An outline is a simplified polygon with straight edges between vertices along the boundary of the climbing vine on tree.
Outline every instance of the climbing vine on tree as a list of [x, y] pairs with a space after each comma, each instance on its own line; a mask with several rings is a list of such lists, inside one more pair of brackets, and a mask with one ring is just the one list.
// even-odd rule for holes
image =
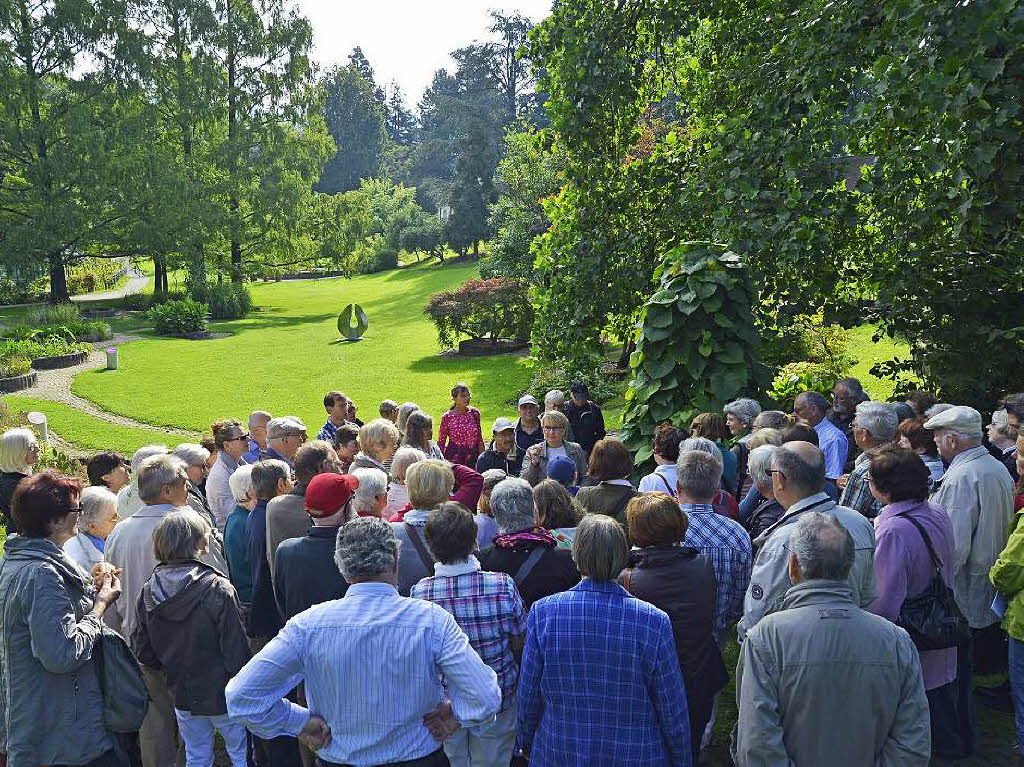
[[642, 312], [637, 349], [630, 358], [634, 376], [625, 397], [627, 401], [622, 438], [635, 455], [638, 466], [651, 457], [650, 441], [658, 424], [667, 422], [686, 427], [698, 411], [719, 411], [726, 402], [760, 390], [766, 385], [766, 370], [754, 357], [758, 339], [751, 317], [752, 289], [741, 257], [719, 244], [689, 241], [670, 251], [658, 271], [659, 289], [646, 303]]

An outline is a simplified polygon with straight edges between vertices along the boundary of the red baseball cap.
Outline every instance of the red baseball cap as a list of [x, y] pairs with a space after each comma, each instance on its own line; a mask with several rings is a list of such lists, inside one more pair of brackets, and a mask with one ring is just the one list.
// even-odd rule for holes
[[359, 484], [358, 478], [351, 475], [328, 473], [323, 473], [314, 476], [307, 486], [305, 497], [305, 509], [310, 516], [316, 518], [328, 517], [340, 511], [349, 500]]

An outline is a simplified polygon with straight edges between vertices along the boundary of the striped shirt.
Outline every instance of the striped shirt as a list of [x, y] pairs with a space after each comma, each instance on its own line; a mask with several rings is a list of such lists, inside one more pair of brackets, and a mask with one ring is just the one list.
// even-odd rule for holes
[[749, 534], [738, 522], [716, 513], [713, 505], [697, 504], [680, 504], [681, 508], [687, 515], [689, 523], [683, 545], [697, 549], [711, 562], [717, 581], [717, 600], [714, 621], [715, 636], [721, 636], [728, 626], [743, 614], [744, 596], [751, 577], [753, 555]]
[[[423, 716], [435, 709], [444, 698], [439, 678], [443, 679], [456, 719], [465, 727], [492, 719], [502, 700], [494, 671], [483, 663], [450, 613], [426, 601], [400, 597], [393, 585], [380, 582], [352, 583], [344, 598], [317, 605], [295, 616], [228, 684], [226, 695], [229, 715], [263, 738], [298, 734], [313, 711], [331, 726], [331, 744], [317, 752], [322, 760], [339, 764], [380, 764], [417, 759], [435, 752], [439, 746], [422, 722]], [[308, 708], [290, 702], [282, 697], [304, 681]]]

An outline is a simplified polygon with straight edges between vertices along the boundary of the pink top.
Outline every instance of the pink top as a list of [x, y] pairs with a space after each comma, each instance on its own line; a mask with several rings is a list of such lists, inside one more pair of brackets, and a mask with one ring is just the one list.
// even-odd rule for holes
[[443, 453], [448, 457], [453, 448], [458, 448], [474, 450], [481, 453], [485, 448], [480, 423], [480, 413], [476, 408], [472, 407], [461, 413], [455, 410], [449, 410], [445, 412], [441, 419], [437, 442]]

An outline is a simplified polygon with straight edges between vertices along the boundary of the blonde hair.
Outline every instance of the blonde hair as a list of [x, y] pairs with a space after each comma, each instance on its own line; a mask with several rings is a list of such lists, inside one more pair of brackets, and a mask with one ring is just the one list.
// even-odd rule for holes
[[389, 419], [377, 418], [361, 427], [358, 434], [358, 442], [360, 449], [363, 453], [372, 457], [393, 445], [397, 446], [399, 438], [398, 428]]
[[768, 445], [777, 446], [783, 444], [783, 434], [781, 430], [769, 427], [760, 428], [747, 439], [747, 447], [751, 451], [759, 447]]
[[409, 446], [403, 446], [397, 450], [392, 460], [390, 467], [390, 473], [392, 480], [398, 483], [404, 484], [406, 473], [413, 464], [427, 459], [427, 455], [423, 451], [417, 448]]
[[33, 446], [38, 444], [37, 439], [33, 431], [27, 428], [13, 428], [4, 432], [0, 438], [0, 472], [12, 472], [29, 473], [32, 468], [27, 462], [28, 454]]
[[430, 459], [414, 463], [406, 471], [406, 484], [408, 488], [410, 502], [415, 509], [433, 509], [450, 498], [454, 485], [454, 475], [451, 469], [442, 461], [435, 459]]
[[555, 410], [544, 411], [540, 418], [541, 425], [546, 420], [555, 422], [555, 425], [564, 429], [568, 429], [569, 423], [568, 419], [562, 412]]

